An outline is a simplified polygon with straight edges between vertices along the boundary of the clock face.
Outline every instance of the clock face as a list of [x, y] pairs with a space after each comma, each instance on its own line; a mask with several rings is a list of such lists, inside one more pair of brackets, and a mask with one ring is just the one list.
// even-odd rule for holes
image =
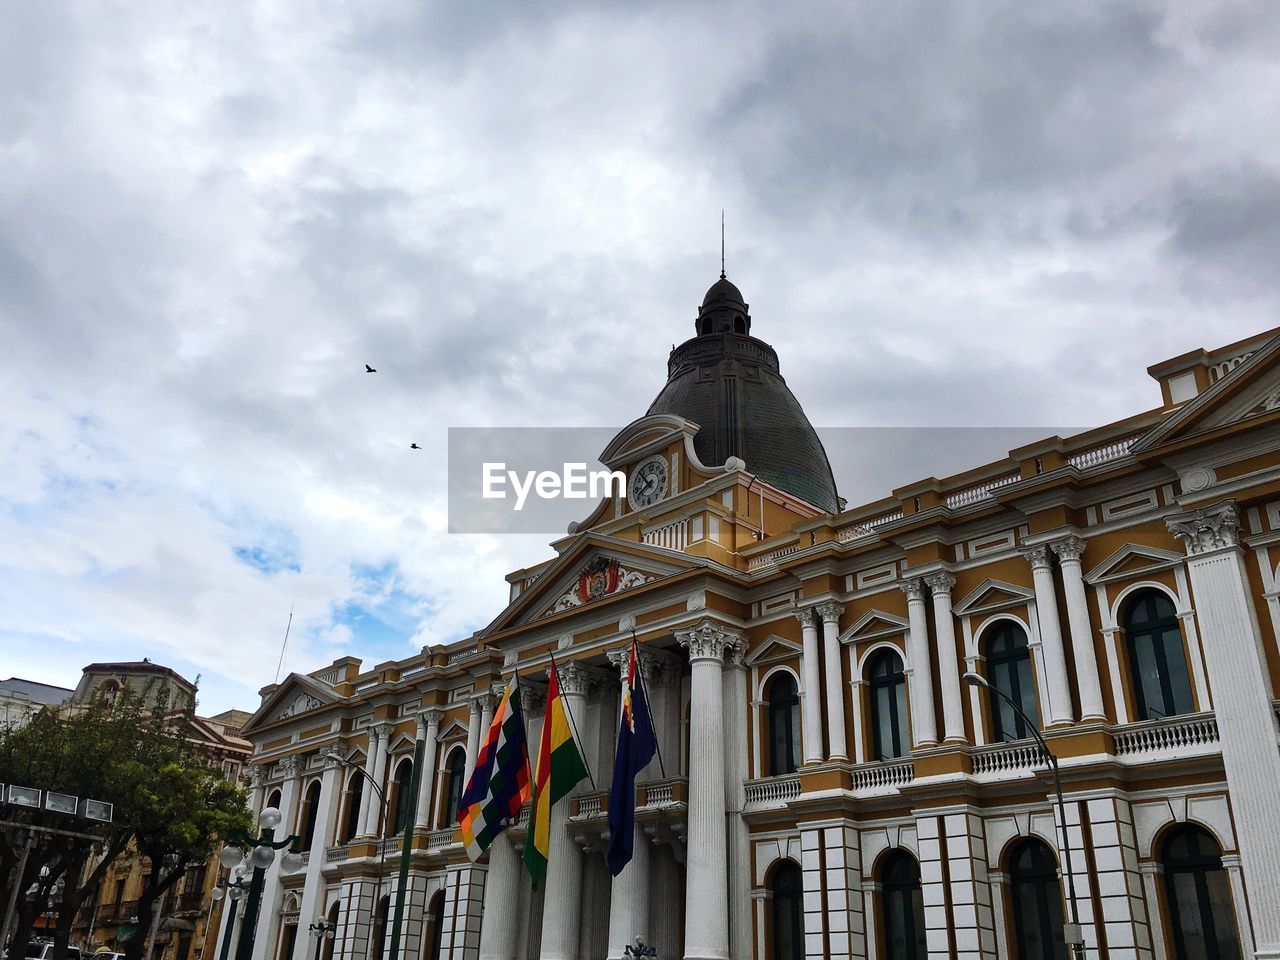
[[633, 509], [642, 509], [655, 503], [666, 495], [668, 484], [668, 470], [666, 460], [660, 456], [654, 456], [638, 464], [631, 474], [629, 490], [629, 499]]

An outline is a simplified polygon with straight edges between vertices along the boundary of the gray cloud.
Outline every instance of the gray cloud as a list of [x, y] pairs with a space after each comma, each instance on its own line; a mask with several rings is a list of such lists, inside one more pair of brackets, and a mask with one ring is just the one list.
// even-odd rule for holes
[[[444, 530], [444, 439], [447, 426], [619, 426], [642, 414], [663, 382], [668, 348], [691, 334], [697, 303], [718, 270], [718, 216], [729, 211], [729, 271], [751, 301], [756, 333], [778, 347], [787, 380], [818, 426], [1087, 426], [1155, 405], [1148, 363], [1275, 325], [1279, 131], [1273, 121], [1280, 25], [1271, 4], [1006, 4], [506, 3], [481, 7], [399, 0], [314, 6], [282, 0], [239, 10], [220, 4], [17, 4], [0, 27], [0, 410], [0, 541], [20, 545], [0, 559], [0, 639], [17, 673], [106, 658], [150, 654], [204, 674], [209, 701], [248, 704], [263, 678], [237, 667], [275, 643], [290, 603], [297, 604], [297, 668], [351, 649], [377, 661], [485, 624], [505, 600], [504, 572], [547, 555], [541, 538], [450, 537]], [[284, 544], [292, 566], [260, 571], [233, 551]], [[403, 637], [361, 627], [392, 605]]]

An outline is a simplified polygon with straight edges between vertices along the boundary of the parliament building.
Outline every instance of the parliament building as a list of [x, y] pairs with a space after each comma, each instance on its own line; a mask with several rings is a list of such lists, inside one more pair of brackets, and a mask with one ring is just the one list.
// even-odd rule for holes
[[[954, 477], [923, 479], [856, 507], [842, 502], [823, 445], [783, 378], [775, 349], [756, 337], [743, 295], [723, 276], [707, 292], [690, 338], [671, 351], [666, 384], [645, 414], [618, 433], [599, 458], [630, 481], [554, 544], [546, 562], [509, 574], [509, 604], [470, 638], [372, 666], [350, 657], [268, 687], [241, 735], [253, 742], [252, 802], [282, 811], [285, 829], [301, 837], [306, 867], [290, 875], [268, 871], [253, 960], [620, 960], [639, 935], [663, 959], [1068, 960], [1077, 932], [1089, 960], [1242, 960], [1280, 957], [1280, 353], [1280, 329], [1154, 364], [1153, 408], [1075, 437], [1048, 436]], [[524, 823], [519, 820], [473, 865], [455, 830], [456, 807], [502, 687], [518, 671], [531, 744], [538, 741], [551, 655], [593, 776], [554, 808], [548, 876], [536, 890], [520, 862]], [[661, 749], [637, 785], [635, 858], [615, 880], [605, 864], [608, 793], [619, 711], [619, 662], [635, 635]]]

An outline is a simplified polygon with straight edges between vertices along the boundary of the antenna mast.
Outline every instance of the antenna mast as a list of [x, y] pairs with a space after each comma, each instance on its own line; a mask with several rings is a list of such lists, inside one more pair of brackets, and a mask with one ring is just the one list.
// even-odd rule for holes
[[721, 237], [722, 257], [721, 255], [722, 267], [720, 275], [720, 279], [726, 279], [725, 266], [725, 221], [724, 210], [722, 207]]

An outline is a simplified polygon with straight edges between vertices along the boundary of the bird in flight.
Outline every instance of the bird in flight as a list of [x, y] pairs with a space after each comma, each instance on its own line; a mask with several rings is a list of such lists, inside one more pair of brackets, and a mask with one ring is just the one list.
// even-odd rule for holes
[[417, 450], [422, 449], [415, 441], [410, 444], [410, 448], [413, 449]]
[[370, 365], [366, 363], [365, 366], [365, 373], [374, 373], [379, 372]]

